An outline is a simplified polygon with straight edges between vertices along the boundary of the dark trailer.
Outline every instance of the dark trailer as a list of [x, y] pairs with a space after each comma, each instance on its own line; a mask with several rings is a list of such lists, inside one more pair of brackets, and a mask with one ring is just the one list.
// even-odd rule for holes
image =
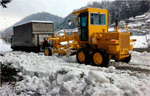
[[42, 44], [40, 43], [45, 40], [43, 39], [49, 36], [47, 35], [51, 35], [52, 38], [54, 35], [54, 26], [53, 22], [49, 21], [31, 21], [29, 22], [15, 26], [13, 27], [13, 31], [12, 42], [11, 47], [15, 52], [15, 50], [30, 51], [34, 51], [38, 52], [41, 51]]

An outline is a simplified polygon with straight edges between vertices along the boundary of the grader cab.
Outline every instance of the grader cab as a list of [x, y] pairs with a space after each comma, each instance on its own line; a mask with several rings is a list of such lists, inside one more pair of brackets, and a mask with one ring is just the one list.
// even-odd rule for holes
[[[133, 49], [133, 45], [130, 45], [130, 42], [132, 42], [135, 40], [130, 40], [130, 32], [123, 32], [125, 33], [118, 32], [118, 28], [117, 23], [116, 21], [116, 32], [109, 33], [108, 31], [109, 15], [108, 11], [106, 9], [90, 8], [85, 8], [87, 9], [83, 9], [73, 12], [74, 15], [77, 15], [78, 29], [78, 34], [74, 36], [73, 32], [72, 31], [72, 36], [67, 36], [66, 34], [63, 36], [58, 38], [57, 36], [53, 39], [55, 43], [53, 43], [54, 47], [55, 48], [45, 50], [45, 53], [48, 53], [49, 51], [50, 50], [52, 54], [53, 53], [57, 53], [52, 50], [56, 49], [57, 49], [57, 52], [60, 53], [63, 51], [64, 54], [68, 54], [69, 50], [75, 50], [72, 52], [75, 52], [78, 63], [92, 64], [98, 66], [106, 67], [108, 64], [110, 59], [114, 59], [116, 61], [120, 61], [128, 63], [130, 61], [131, 57], [129, 50], [131, 50]], [[71, 44], [67, 43], [63, 48], [59, 48], [63, 46], [59, 44], [61, 41], [65, 41], [65, 39], [63, 40], [62, 38], [66, 38], [68, 43], [70, 41], [68, 40], [73, 40]], [[57, 41], [57, 45], [56, 43]]]

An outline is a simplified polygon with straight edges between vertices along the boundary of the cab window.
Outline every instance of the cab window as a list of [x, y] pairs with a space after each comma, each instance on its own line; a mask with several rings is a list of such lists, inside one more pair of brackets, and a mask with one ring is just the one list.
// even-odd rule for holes
[[91, 20], [91, 25], [106, 25], [106, 15], [104, 14], [95, 13], [91, 13], [90, 16], [91, 18], [90, 22]]
[[81, 26], [84, 27], [88, 26], [87, 25], [87, 16], [81, 18], [82, 22], [81, 20], [82, 23]]

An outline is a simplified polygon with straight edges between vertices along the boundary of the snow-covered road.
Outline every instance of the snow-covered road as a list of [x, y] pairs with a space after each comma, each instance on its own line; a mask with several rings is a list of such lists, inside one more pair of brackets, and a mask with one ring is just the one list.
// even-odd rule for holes
[[[131, 53], [132, 56], [131, 61], [129, 64], [124, 63], [120, 62], [115, 62], [111, 60], [108, 68], [104, 68], [92, 66], [91, 65], [79, 64], [76, 62], [76, 58], [75, 56], [65, 57], [61, 57], [61, 58], [54, 56], [45, 57], [43, 53], [31, 53], [16, 51], [13, 52], [10, 52], [5, 54], [4, 56], [0, 56], [0, 63], [5, 64], [11, 64], [12, 67], [18, 68], [22, 71], [23, 80], [16, 83], [15, 87], [13, 87], [9, 85], [5, 85], [1, 87], [0, 88], [0, 96], [11, 95], [25, 96], [30, 95], [35, 96], [39, 95], [48, 96], [150, 96], [150, 60], [150, 53], [145, 52], [141, 53], [133, 51]], [[8, 50], [9, 51], [12, 49]]]
[[13, 50], [11, 49], [9, 44], [6, 44], [1, 38], [0, 40], [0, 54], [4, 54], [11, 51]]

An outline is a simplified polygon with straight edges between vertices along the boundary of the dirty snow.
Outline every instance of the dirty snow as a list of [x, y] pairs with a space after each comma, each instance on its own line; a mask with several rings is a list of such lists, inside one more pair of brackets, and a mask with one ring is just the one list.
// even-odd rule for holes
[[[19, 52], [15, 51], [14, 52], [10, 52], [4, 55], [5, 56], [0, 56], [0, 62], [4, 64], [12, 63], [13, 67], [19, 68], [21, 71], [21, 73], [17, 73], [23, 76], [23, 80], [16, 83], [14, 87], [10, 85], [6, 84], [5, 84], [1, 87], [0, 88], [0, 96], [4, 96], [6, 95], [13, 96], [11, 95], [26, 96], [31, 96], [29, 95], [35, 96], [39, 95], [48, 96], [104, 96], [149, 96], [150, 94], [150, 73], [149, 75], [150, 69], [150, 53], [145, 52], [141, 53], [133, 51], [131, 53], [132, 56], [131, 61], [129, 64], [124, 63], [120, 62], [115, 62], [111, 60], [108, 68], [104, 68], [92, 66], [91, 65], [79, 64], [76, 61], [76, 57], [74, 56], [67, 57], [63, 56], [64, 57], [51, 56], [47, 57], [42, 53], [30, 53], [18, 51]], [[11, 51], [10, 46], [11, 45], [8, 45], [3, 42], [1, 42], [1, 44], [7, 45], [5, 49], [10, 49], [5, 51]]]

